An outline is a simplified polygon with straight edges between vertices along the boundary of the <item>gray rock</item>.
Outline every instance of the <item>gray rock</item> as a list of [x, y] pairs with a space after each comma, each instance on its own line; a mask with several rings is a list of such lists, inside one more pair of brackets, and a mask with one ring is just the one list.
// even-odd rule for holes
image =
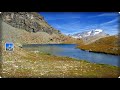
[[25, 30], [29, 32], [35, 32], [33, 33], [40, 32], [46, 32], [50, 34], [54, 33], [59, 34], [60, 34], [60, 31], [53, 28], [44, 20], [44, 17], [43, 17], [39, 14], [35, 12], [3, 12], [2, 15], [2, 20], [8, 24], [16, 28], [24, 29]]

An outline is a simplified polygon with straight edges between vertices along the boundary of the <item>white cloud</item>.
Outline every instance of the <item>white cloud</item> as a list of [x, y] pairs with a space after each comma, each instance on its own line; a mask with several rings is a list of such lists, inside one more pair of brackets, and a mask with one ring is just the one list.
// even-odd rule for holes
[[69, 31], [67, 30], [76, 30], [76, 28], [80, 28], [80, 25], [78, 23], [81, 21], [75, 21], [77, 22], [69, 23], [70, 24], [66, 23], [61, 25], [55, 24], [53, 25], [57, 28], [62, 29]]
[[97, 16], [100, 16], [98, 17], [105, 16], [115, 16], [117, 14], [115, 13], [104, 13]]
[[112, 24], [118, 21], [118, 18], [116, 18], [114, 19], [104, 23], [100, 24], [102, 26]]
[[116, 16], [118, 14], [114, 12], [109, 13], [111, 12], [107, 13], [103, 13], [95, 16], [91, 16], [88, 18], [100, 17], [105, 17], [106, 16], [107, 17], [112, 16]]
[[54, 17], [49, 17], [45, 19], [48, 20], [55, 20], [68, 19], [73, 19], [82, 18], [80, 17], [67, 17], [61, 18], [63, 17], [59, 18], [54, 18], [56, 17], [52, 18]]

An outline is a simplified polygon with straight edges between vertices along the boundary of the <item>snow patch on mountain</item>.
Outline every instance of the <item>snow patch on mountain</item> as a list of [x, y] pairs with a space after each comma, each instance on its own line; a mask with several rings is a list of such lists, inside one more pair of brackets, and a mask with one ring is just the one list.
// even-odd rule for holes
[[103, 30], [101, 29], [94, 29], [94, 30], [82, 32], [83, 33], [77, 33], [69, 36], [72, 36], [74, 38], [82, 38], [92, 36], [94, 36], [98, 34], [103, 34], [104, 33], [105, 34]]
[[104, 31], [100, 29], [96, 29], [96, 31], [95, 29], [93, 35], [100, 34], [98, 33], [102, 32]]

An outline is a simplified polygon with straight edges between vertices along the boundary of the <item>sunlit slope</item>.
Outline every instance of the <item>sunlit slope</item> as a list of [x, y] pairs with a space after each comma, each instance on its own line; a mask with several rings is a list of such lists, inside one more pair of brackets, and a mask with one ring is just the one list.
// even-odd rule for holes
[[85, 50], [87, 50], [95, 52], [100, 52], [112, 54], [120, 55], [120, 47], [118, 41], [119, 43], [119, 37], [117, 36], [111, 36], [103, 38], [102, 38], [90, 44], [84, 45], [80, 45], [79, 43], [78, 48]]
[[29, 77], [37, 77], [35, 78], [42, 77], [40, 78], [45, 77], [53, 78], [58, 77], [62, 78], [66, 77], [70, 78], [69, 77], [75, 78], [73, 77], [83, 78], [87, 77], [88, 78], [116, 78], [119, 76], [119, 72], [120, 68], [114, 66], [99, 64], [92, 63], [82, 60], [77, 60], [72, 58], [66, 57], [61, 57], [55, 56], [45, 53], [41, 53], [31, 52], [24, 50], [23, 49], [18, 47], [16, 43], [15, 45], [15, 48], [13, 52], [10, 53], [3, 50], [2, 70], [2, 77], [15, 77], [19, 78], [24, 77], [22, 78]]
[[49, 34], [45, 32], [35, 32], [37, 33], [28, 32], [22, 29], [15, 28], [10, 25], [6, 24], [8, 23], [2, 22], [1, 27], [2, 25], [1, 29], [2, 27], [2, 40], [8, 42], [12, 42], [24, 44], [34, 44], [49, 43], [60, 43], [66, 40], [65, 38], [67, 38], [63, 35], [61, 34], [57, 35], [59, 34]]

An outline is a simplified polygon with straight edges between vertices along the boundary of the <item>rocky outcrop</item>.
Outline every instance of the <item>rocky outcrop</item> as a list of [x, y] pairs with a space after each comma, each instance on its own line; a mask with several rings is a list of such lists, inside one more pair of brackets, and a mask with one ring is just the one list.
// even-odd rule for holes
[[29, 32], [35, 32], [33, 33], [40, 32], [45, 32], [49, 34], [54, 34], [52, 33], [59, 34], [60, 34], [60, 31], [55, 29], [48, 24], [44, 19], [44, 17], [42, 17], [39, 13], [33, 12], [2, 12], [1, 15], [2, 13], [2, 17], [3, 21], [12, 26], [16, 28], [23, 29]]

